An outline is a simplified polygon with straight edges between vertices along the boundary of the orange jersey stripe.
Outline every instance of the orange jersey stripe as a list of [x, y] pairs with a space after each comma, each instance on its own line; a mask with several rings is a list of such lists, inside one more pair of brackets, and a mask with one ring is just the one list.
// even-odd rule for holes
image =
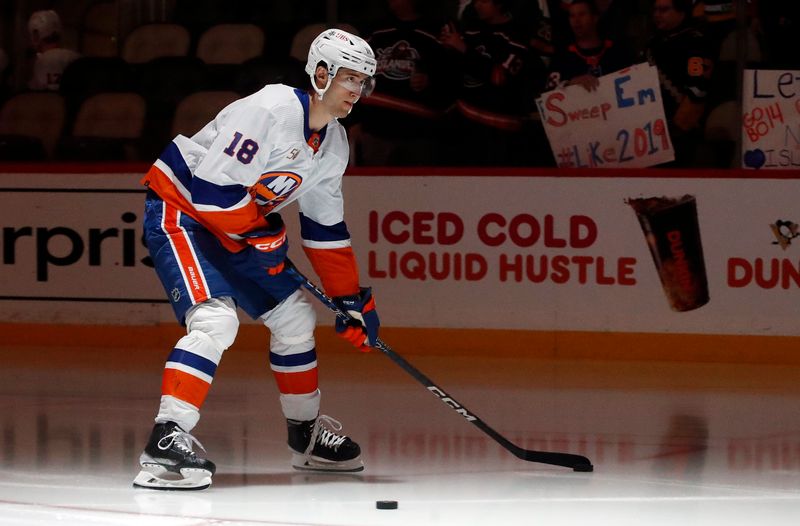
[[304, 246], [304, 250], [315, 271], [320, 278], [324, 289], [328, 295], [333, 297], [359, 294], [359, 271], [352, 247], [347, 247], [331, 249], [317, 249]]
[[199, 378], [185, 372], [178, 370], [165, 367], [162, 379], [162, 395], [169, 395], [191, 404], [200, 410], [207, 396], [210, 384]]
[[194, 219], [205, 227], [216, 236], [227, 250], [236, 253], [247, 247], [246, 243], [232, 239], [226, 234], [230, 233], [239, 234], [250, 231], [267, 228], [268, 224], [253, 201], [246, 206], [236, 210], [215, 212], [199, 212], [194, 207], [177, 189], [167, 175], [156, 166], [152, 166], [146, 175], [142, 178], [141, 183], [156, 192], [163, 200]]
[[306, 394], [315, 392], [318, 387], [318, 369], [315, 367], [307, 371], [289, 373], [273, 371], [274, 376], [276, 380], [279, 391], [283, 394]]

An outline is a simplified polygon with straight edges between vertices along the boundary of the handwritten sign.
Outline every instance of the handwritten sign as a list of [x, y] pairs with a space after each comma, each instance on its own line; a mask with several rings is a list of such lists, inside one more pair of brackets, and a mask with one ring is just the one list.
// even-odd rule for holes
[[746, 168], [759, 169], [797, 169], [800, 165], [800, 70], [745, 70], [743, 89], [742, 132], [742, 166]]
[[665, 118], [656, 67], [644, 63], [600, 77], [597, 91], [590, 92], [578, 84], [544, 93], [536, 102], [558, 167], [647, 167], [674, 160], [674, 153]]

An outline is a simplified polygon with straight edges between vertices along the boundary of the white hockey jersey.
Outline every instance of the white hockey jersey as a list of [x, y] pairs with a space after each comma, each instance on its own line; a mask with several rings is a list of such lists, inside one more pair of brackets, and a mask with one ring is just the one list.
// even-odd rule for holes
[[283, 85], [268, 85], [256, 93], [231, 103], [200, 131], [190, 138], [178, 135], [159, 157], [142, 182], [162, 198], [209, 229], [229, 251], [237, 252], [248, 247], [240, 235], [267, 227], [264, 217], [268, 212], [279, 211], [293, 201], [298, 201], [301, 217], [301, 234], [303, 246], [328, 293], [334, 296], [358, 292], [357, 271], [343, 214], [342, 177], [348, 162], [349, 150], [345, 130], [335, 119], [317, 133], [308, 127], [309, 93]]
[[81, 56], [77, 52], [63, 48], [55, 48], [37, 54], [33, 69], [32, 76], [28, 83], [29, 90], [41, 90], [58, 91], [63, 73], [67, 66]]

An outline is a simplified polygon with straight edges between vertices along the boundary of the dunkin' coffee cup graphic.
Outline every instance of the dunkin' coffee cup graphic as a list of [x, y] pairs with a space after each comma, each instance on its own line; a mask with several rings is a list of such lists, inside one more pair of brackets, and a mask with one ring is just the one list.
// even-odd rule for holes
[[681, 312], [696, 309], [706, 304], [709, 300], [708, 286], [698, 222], [695, 196], [686, 195], [680, 198], [655, 197], [630, 199], [626, 201], [635, 211], [643, 231], [665, 293], [672, 310]]

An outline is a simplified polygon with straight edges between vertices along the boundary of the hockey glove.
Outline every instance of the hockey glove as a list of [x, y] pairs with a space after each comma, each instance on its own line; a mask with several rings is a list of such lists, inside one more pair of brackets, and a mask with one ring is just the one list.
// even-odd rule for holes
[[359, 294], [355, 295], [336, 297], [332, 299], [336, 305], [352, 317], [349, 322], [345, 322], [337, 316], [335, 327], [337, 334], [351, 343], [362, 352], [367, 352], [377, 344], [378, 334], [380, 323], [375, 304], [370, 288], [361, 288]]
[[254, 250], [260, 265], [264, 267], [270, 275], [277, 275], [283, 270], [286, 257], [288, 250], [288, 241], [286, 237], [286, 229], [281, 217], [278, 213], [271, 213], [265, 217], [269, 226], [265, 229], [249, 232], [243, 235], [246, 241]]

